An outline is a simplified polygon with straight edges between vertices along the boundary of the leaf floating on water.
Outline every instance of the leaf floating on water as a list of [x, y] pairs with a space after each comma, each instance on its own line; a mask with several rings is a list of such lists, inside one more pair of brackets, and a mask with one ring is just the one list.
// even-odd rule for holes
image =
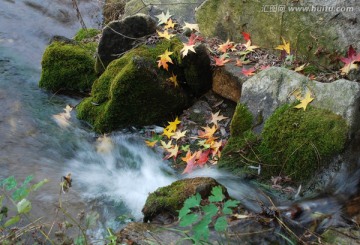
[[66, 128], [70, 126], [70, 122], [69, 121], [71, 117], [71, 115], [72, 107], [68, 105], [64, 108], [64, 112], [54, 115], [53, 116], [54, 121], [61, 127], [64, 128]]
[[96, 148], [98, 153], [108, 153], [112, 151], [114, 147], [114, 145], [110, 137], [109, 137], [105, 135], [98, 138], [97, 141], [98, 142]]

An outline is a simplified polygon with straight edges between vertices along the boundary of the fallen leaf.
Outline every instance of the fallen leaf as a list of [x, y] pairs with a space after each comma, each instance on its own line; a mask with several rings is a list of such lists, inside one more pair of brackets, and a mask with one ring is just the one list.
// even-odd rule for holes
[[177, 76], [172, 73], [172, 75], [168, 80], [175, 85], [174, 86], [174, 87], [178, 87], [179, 85], [178, 86]]
[[180, 149], [181, 149], [181, 151], [185, 152], [189, 150], [190, 146], [189, 144], [187, 145], [182, 145]]
[[176, 131], [174, 135], [171, 137], [176, 140], [176, 141], [182, 138], [183, 137], [185, 137], [187, 130], [183, 131]]
[[199, 42], [203, 41], [203, 38], [194, 34], [195, 33], [191, 33], [189, 40], [187, 44], [189, 45], [193, 45], [197, 43], [195, 42]]
[[165, 137], [166, 135], [169, 140], [174, 134], [172, 131], [166, 129], [165, 128], [163, 134]]
[[170, 122], [167, 123], [169, 124], [165, 129], [165, 130], [169, 130], [171, 132], [175, 132], [177, 128], [177, 125], [181, 123], [181, 122], [178, 118], [177, 116], [176, 119], [174, 121]]
[[246, 49], [245, 51], [252, 52], [256, 49], [260, 47], [258, 46], [253, 45], [252, 47], [251, 42], [251, 40], [248, 40], [246, 44], [243, 44]]
[[169, 19], [167, 20], [169, 21], [167, 21], [165, 26], [163, 27], [166, 29], [174, 29], [174, 28], [177, 23], [173, 22], [171, 18]]
[[176, 158], [179, 153], [178, 145], [176, 145], [172, 148], [166, 149], [166, 151], [170, 153], [169, 155], [164, 158], [167, 159], [168, 159], [172, 157], [175, 159], [176, 159]]
[[196, 156], [197, 156], [196, 164], [200, 166], [200, 167], [204, 167], [203, 166], [209, 159], [209, 155], [211, 151], [210, 149], [209, 149], [205, 151], [201, 151], [201, 150], [197, 152]]
[[210, 123], [212, 123], [216, 126], [218, 126], [218, 122], [222, 120], [229, 118], [227, 117], [222, 116], [224, 115], [219, 115], [220, 111], [216, 112], [215, 114], [211, 113], [211, 119]]
[[157, 31], [157, 32], [159, 36], [160, 37], [164, 38], [168, 40], [172, 39], [170, 38], [176, 35], [172, 34], [170, 34], [169, 35], [168, 30], [164, 30], [164, 32], [161, 32]]
[[240, 67], [246, 64], [249, 64], [251, 62], [249, 60], [245, 60], [247, 61], [243, 60], [246, 58], [244, 56], [244, 59], [242, 58], [243, 59], [238, 59], [237, 57], [236, 62], [236, 64], [235, 65]]
[[244, 36], [245, 41], [249, 41], [250, 39], [250, 34], [245, 32], [242, 32], [243, 38]]
[[348, 74], [350, 70], [359, 68], [357, 63], [360, 62], [360, 52], [358, 55], [356, 52], [354, 48], [350, 45], [348, 51], [347, 58], [343, 57], [339, 59], [345, 64], [343, 68], [341, 68], [341, 74], [344, 75]]
[[216, 131], [217, 129], [216, 125], [214, 125], [210, 128], [209, 126], [203, 127], [201, 127], [205, 130], [203, 131], [199, 130], [198, 132], [199, 136], [199, 138], [209, 138], [213, 137], [213, 135]]
[[222, 56], [218, 58], [216, 57], [214, 57], [215, 61], [215, 65], [218, 66], [224, 66], [225, 64], [226, 63], [232, 60], [228, 59], [226, 59], [226, 58]]
[[299, 104], [293, 107], [298, 109], [303, 108], [305, 112], [306, 109], [308, 104], [312, 101], [313, 101], [314, 98], [311, 98], [311, 95], [309, 91], [306, 92], [308, 93], [306, 93], [304, 98], [301, 101], [300, 99], [300, 104]]
[[185, 22], [184, 21], [185, 25], [184, 24], [183, 29], [189, 28], [190, 30], [194, 30], [198, 32], [200, 32], [198, 24], [192, 24]]
[[181, 52], [183, 58], [184, 57], [188, 54], [189, 50], [190, 51], [194, 53], [196, 53], [194, 47], [194, 45], [189, 45], [185, 43], [183, 43], [184, 46], [183, 47], [180, 52]]
[[197, 144], [197, 145], [201, 146], [205, 149], [209, 149], [211, 146], [211, 144], [207, 144], [207, 140], [206, 139], [204, 140], [199, 140]]
[[296, 67], [294, 71], [297, 72], [299, 72], [303, 70], [307, 64], [306, 62], [305, 64], [304, 64], [300, 66]]
[[166, 14], [165, 15], [162, 11], [162, 13], [158, 15], [155, 15], [156, 18], [158, 18], [158, 25], [165, 24], [172, 15], [171, 16], [168, 9]]
[[252, 67], [248, 69], [242, 68], [242, 69], [241, 73], [245, 75], [246, 76], [251, 76], [255, 74], [254, 72], [257, 70], [253, 67]]
[[283, 43], [282, 45], [279, 45], [274, 49], [283, 50], [288, 54], [290, 54], [290, 42], [286, 42], [284, 38], [282, 37], [281, 36]]
[[170, 149], [172, 146], [172, 140], [168, 141], [168, 143], [166, 143], [166, 142], [161, 140], [160, 142], [162, 146], [163, 149]]
[[226, 53], [228, 49], [230, 49], [234, 46], [234, 42], [230, 42], [229, 39], [224, 43], [219, 45], [218, 51], [223, 52], [221, 53]]
[[147, 146], [152, 147], [154, 147], [158, 141], [150, 141], [146, 140], [145, 142]]
[[187, 166], [186, 167], [182, 173], [182, 174], [189, 173], [192, 171], [195, 166], [196, 156], [197, 154], [196, 153], [192, 154], [191, 155], [191, 151], [188, 151], [185, 157], [182, 158], [183, 161], [186, 162]]
[[171, 54], [173, 54], [173, 52], [168, 52], [170, 51], [166, 50], [165, 53], [162, 54], [157, 57], [160, 57], [160, 60], [158, 60], [158, 65], [159, 69], [161, 66], [166, 70], [168, 70], [168, 64], [167, 64], [168, 62], [172, 64], [173, 64], [172, 59], [170, 57]]

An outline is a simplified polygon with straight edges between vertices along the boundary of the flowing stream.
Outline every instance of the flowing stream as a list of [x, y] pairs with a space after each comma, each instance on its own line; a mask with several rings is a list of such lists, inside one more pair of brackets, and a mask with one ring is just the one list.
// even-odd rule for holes
[[[67, 104], [75, 105], [80, 101], [64, 96], [52, 95], [40, 90], [37, 85], [41, 72], [41, 59], [44, 49], [53, 35], [72, 37], [81, 26], [76, 16], [76, 12], [70, 0], [0, 0], [0, 100], [1, 104], [0, 133], [0, 179], [14, 175], [20, 182], [29, 175], [33, 175], [36, 182], [46, 178], [51, 181], [32, 197], [33, 208], [32, 215], [36, 217], [47, 216], [51, 220], [59, 201], [60, 184], [61, 178], [69, 172], [72, 172], [73, 186], [68, 193], [61, 196], [61, 201], [68, 211], [75, 215], [82, 210], [95, 210], [99, 212], [105, 227], [110, 226], [118, 228], [110, 223], [120, 215], [127, 214], [137, 219], [141, 219], [141, 210], [148, 193], [175, 180], [174, 174], [157, 155], [145, 147], [142, 141], [134, 135], [120, 134], [111, 136], [106, 142], [99, 143], [92, 132], [85, 128], [76, 118], [73, 112], [69, 121], [70, 127], [64, 128], [59, 126], [53, 116], [62, 113]], [[79, 7], [87, 27], [99, 28], [101, 24], [101, 3], [96, 1], [84, 1], [79, 1]]]
[[[0, 133], [0, 179], [13, 175], [19, 180], [23, 180], [29, 175], [33, 175], [36, 182], [46, 178], [51, 181], [32, 197], [34, 217], [48, 216], [50, 220], [59, 202], [60, 182], [63, 176], [71, 171], [73, 180], [73, 186], [68, 193], [61, 195], [61, 200], [69, 212], [75, 215], [82, 210], [95, 210], [101, 214], [99, 227], [120, 228], [115, 223], [116, 218], [125, 214], [139, 221], [142, 217], [141, 210], [149, 192], [154, 192], [158, 187], [170, 184], [179, 177], [161, 160], [161, 156], [148, 149], [140, 138], [134, 134], [118, 133], [99, 141], [91, 131], [76, 119], [75, 113], [71, 112], [69, 127], [63, 128], [54, 119], [54, 115], [62, 113], [67, 104], [76, 105], [79, 100], [63, 96], [50, 94], [39, 89], [37, 84], [41, 73], [41, 57], [45, 48], [52, 36], [57, 35], [72, 37], [80, 27], [75, 11], [70, 0], [0, 0]], [[233, 197], [250, 196], [257, 192], [249, 185], [238, 181], [228, 182], [232, 178], [225, 174], [210, 170], [192, 174], [210, 176], [226, 182], [230, 193]], [[78, 3], [87, 27], [99, 28], [101, 24], [101, 3], [96, 1], [82, 0]], [[259, 211], [259, 207], [253, 207], [255, 211]], [[263, 199], [259, 195], [256, 199]], [[266, 203], [265, 196], [262, 201]]]

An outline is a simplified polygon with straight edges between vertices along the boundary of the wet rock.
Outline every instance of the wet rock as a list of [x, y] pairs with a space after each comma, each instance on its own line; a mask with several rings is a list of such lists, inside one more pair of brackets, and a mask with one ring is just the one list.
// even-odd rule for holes
[[[229, 39], [236, 42], [243, 41], [241, 32], [245, 31], [251, 33], [253, 43], [262, 47], [272, 49], [281, 43], [281, 36], [291, 43], [291, 48], [297, 52], [297, 55], [307, 61], [317, 61], [328, 67], [333, 65], [331, 62], [331, 55], [336, 54], [339, 50], [346, 51], [349, 45], [355, 45], [359, 50], [360, 46], [358, 41], [360, 38], [360, 23], [358, 19], [360, 2], [355, 0], [349, 1], [339, 1], [335, 0], [325, 1], [321, 0], [303, 1], [287, 1], [279, 0], [275, 1], [271, 0], [261, 1], [242, 1], [232, 0], [228, 1], [206, 0], [196, 12], [196, 18], [202, 33], [206, 36], [218, 36], [224, 40]], [[310, 11], [291, 11], [291, 7], [309, 7]], [[332, 11], [328, 9], [339, 9], [343, 11]]]
[[240, 103], [245, 104], [253, 116], [253, 124], [256, 132], [261, 132], [265, 122], [274, 111], [280, 106], [286, 103], [291, 103], [295, 101], [295, 97], [291, 94], [297, 89], [304, 91], [309, 88], [315, 98], [310, 105], [319, 108], [329, 110], [338, 115], [342, 116], [347, 122], [349, 126], [351, 135], [360, 128], [359, 120], [360, 122], [360, 84], [343, 79], [330, 83], [322, 83], [308, 79], [307, 77], [293, 71], [282, 68], [273, 67], [261, 72], [248, 80], [243, 85]]
[[158, 189], [154, 192], [149, 195], [142, 211], [144, 215], [144, 222], [157, 222], [163, 220], [164, 215], [167, 219], [166, 223], [170, 223], [177, 220], [178, 215], [178, 211], [182, 208], [184, 201], [191, 196], [197, 193], [201, 195], [202, 199], [205, 199], [212, 194], [211, 193], [212, 188], [219, 185], [222, 186], [224, 195], [228, 198], [229, 196], [225, 188], [215, 180], [211, 178], [205, 177], [198, 177], [196, 178], [184, 179], [176, 181], [169, 186], [163, 187]]
[[150, 34], [155, 33], [156, 29], [156, 23], [153, 19], [146, 15], [141, 14], [137, 14], [118, 21], [114, 21], [110, 23], [104, 28], [102, 32], [102, 36], [99, 43], [98, 50], [98, 56], [96, 62], [96, 73], [101, 74], [109, 64], [112, 61], [120, 57], [127, 51], [131, 49], [142, 40], [142, 38]]

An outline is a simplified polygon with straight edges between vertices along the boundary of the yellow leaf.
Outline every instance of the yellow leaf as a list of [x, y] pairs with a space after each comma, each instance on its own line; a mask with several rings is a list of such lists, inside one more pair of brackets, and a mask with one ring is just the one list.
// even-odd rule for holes
[[175, 132], [177, 127], [177, 125], [181, 123], [182, 122], [178, 120], [178, 117], [176, 117], [176, 119], [172, 122], [168, 122], [169, 124], [165, 129], [171, 132]]
[[306, 62], [305, 64], [304, 64], [300, 66], [295, 68], [295, 72], [299, 72], [303, 70], [307, 64]]
[[183, 43], [184, 46], [183, 47], [180, 52], [181, 52], [183, 58], [184, 57], [188, 54], [188, 51], [192, 51], [192, 52], [196, 53], [194, 47], [196, 45], [189, 45], [185, 43]]
[[145, 142], [147, 146], [152, 147], [154, 147], [156, 145], [157, 141], [158, 140], [152, 141], [150, 141], [146, 140]]
[[283, 50], [288, 54], [290, 54], [290, 42], [286, 42], [284, 38], [282, 36], [283, 45], [279, 45], [274, 49]]
[[157, 57], [160, 57], [160, 60], [158, 60], [158, 65], [159, 69], [161, 66], [166, 70], [168, 70], [168, 64], [167, 64], [168, 62], [172, 64], [173, 64], [172, 59], [170, 57], [171, 54], [173, 54], [173, 52], [168, 52], [170, 51], [166, 50], [165, 53], [162, 54]]
[[203, 127], [202, 128], [206, 131], [199, 131], [199, 138], [206, 138], [208, 139], [213, 137], [213, 135], [217, 129], [216, 125], [212, 125], [214, 126], [210, 128], [209, 126]]
[[170, 38], [176, 35], [170, 34], [169, 35], [168, 30], [163, 31], [165, 32], [161, 32], [157, 31], [157, 32], [159, 36], [160, 37], [164, 38], [168, 40], [172, 39]]
[[158, 15], [155, 15], [156, 18], [158, 18], [158, 25], [165, 24], [172, 15], [171, 16], [168, 9], [166, 14], [165, 15], [162, 11], [162, 13]]
[[300, 104], [297, 105], [293, 108], [301, 109], [299, 108], [303, 108], [305, 112], [307, 105], [315, 98], [311, 98], [311, 95], [309, 91], [308, 90], [305, 96], [301, 101], [300, 99]]
[[192, 24], [185, 22], [184, 21], [185, 25], [184, 24], [183, 29], [189, 28], [190, 30], [194, 30], [198, 32], [200, 32], [198, 24]]
[[178, 23], [173, 22], [171, 18], [165, 23], [167, 24], [163, 27], [166, 29], [171, 29], [169, 28], [174, 29], [174, 26]]
[[172, 75], [168, 80], [175, 85], [173, 86], [176, 87], [178, 86], [177, 76], [172, 73]]
[[171, 131], [166, 129], [164, 129], [163, 135], [167, 136], [168, 139], [172, 138], [170, 137], [174, 135], [175, 134]]

